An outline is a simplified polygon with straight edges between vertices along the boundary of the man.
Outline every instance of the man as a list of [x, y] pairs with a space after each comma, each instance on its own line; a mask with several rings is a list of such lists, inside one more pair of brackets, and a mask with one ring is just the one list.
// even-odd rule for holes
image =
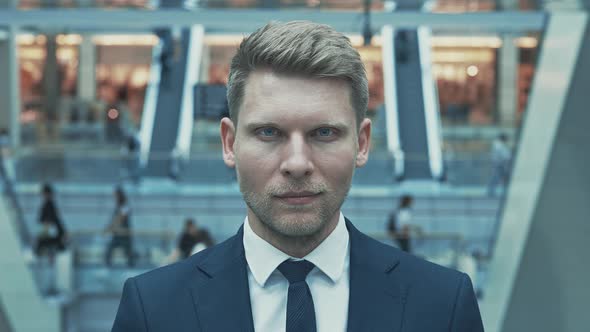
[[179, 235], [178, 246], [179, 258], [182, 259], [188, 258], [191, 254], [200, 251], [213, 245], [213, 241], [207, 229], [199, 227], [193, 218], [187, 218], [185, 221], [185, 225], [183, 230], [180, 236]]
[[37, 240], [35, 251], [37, 255], [48, 254], [51, 262], [53, 263], [54, 257], [57, 251], [64, 251], [66, 244], [67, 234], [64, 226], [61, 220], [54, 197], [54, 191], [52, 185], [46, 182], [42, 187], [43, 202], [39, 214], [39, 221], [42, 226], [42, 231]]
[[412, 225], [412, 212], [413, 198], [409, 195], [403, 195], [401, 198], [397, 209], [390, 214], [388, 222], [388, 231], [390, 236], [394, 242], [397, 242], [399, 248], [403, 251], [410, 253], [412, 252], [412, 232], [421, 232], [420, 227]]
[[135, 257], [132, 246], [131, 227], [131, 210], [128, 203], [126, 195], [122, 187], [117, 187], [114, 192], [116, 204], [111, 221], [104, 231], [107, 233], [112, 233], [112, 237], [105, 252], [105, 263], [107, 267], [111, 267], [111, 262], [114, 249], [121, 248], [124, 250], [127, 260], [127, 265], [132, 268], [135, 264]]
[[455, 331], [478, 332], [483, 330], [471, 283], [466, 275], [423, 261], [371, 239], [358, 231], [339, 211], [349, 190], [354, 169], [366, 164], [370, 143], [371, 121], [365, 118], [368, 95], [366, 75], [359, 55], [344, 36], [327, 26], [305, 22], [269, 23], [243, 40], [231, 64], [228, 91], [230, 117], [221, 120], [221, 133], [224, 162], [231, 167], [235, 167], [240, 188], [248, 208], [244, 225], [232, 238], [176, 264], [130, 279], [126, 283], [113, 331], [276, 331], [298, 332], [317, 331]]

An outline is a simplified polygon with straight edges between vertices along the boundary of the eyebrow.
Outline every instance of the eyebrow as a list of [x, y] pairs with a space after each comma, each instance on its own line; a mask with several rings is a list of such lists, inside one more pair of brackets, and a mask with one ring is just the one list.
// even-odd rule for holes
[[[343, 122], [338, 121], [336, 122], [320, 122], [314, 125], [314, 129], [325, 127], [332, 127], [342, 132], [346, 132], [348, 130], [348, 126]], [[253, 122], [245, 124], [245, 129], [248, 131], [252, 131], [260, 128], [269, 127], [274, 127], [279, 128], [282, 126], [276, 122]]]
[[245, 125], [245, 129], [248, 131], [252, 131], [259, 128], [268, 127], [279, 127], [279, 124], [274, 122], [252, 122]]

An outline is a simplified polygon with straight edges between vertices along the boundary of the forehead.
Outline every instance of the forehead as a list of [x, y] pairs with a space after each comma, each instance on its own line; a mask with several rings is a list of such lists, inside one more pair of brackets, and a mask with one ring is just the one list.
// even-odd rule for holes
[[280, 74], [267, 70], [259, 70], [252, 72], [246, 84], [242, 107], [240, 111], [240, 123], [273, 121], [290, 123], [295, 122], [308, 123], [337, 121], [354, 124], [355, 118], [351, 104], [350, 87], [347, 81], [341, 79], [305, 77], [300, 75]]

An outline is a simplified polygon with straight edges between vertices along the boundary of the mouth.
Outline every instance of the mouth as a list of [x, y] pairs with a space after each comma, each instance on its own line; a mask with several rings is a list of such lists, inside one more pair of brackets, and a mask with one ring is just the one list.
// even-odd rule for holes
[[302, 192], [289, 192], [280, 194], [275, 196], [281, 201], [287, 204], [292, 205], [303, 205], [311, 203], [316, 200], [321, 193], [310, 192], [308, 191], [304, 191]]

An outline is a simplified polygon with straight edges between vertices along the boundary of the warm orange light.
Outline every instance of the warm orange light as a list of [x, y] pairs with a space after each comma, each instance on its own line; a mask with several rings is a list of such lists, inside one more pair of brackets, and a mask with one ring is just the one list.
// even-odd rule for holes
[[21, 45], [33, 45], [35, 42], [35, 36], [32, 34], [18, 34], [16, 39], [18, 44]]
[[35, 42], [38, 44], [45, 44], [47, 40], [46, 36], [44, 35], [37, 35], [35, 38]]
[[502, 46], [502, 41], [499, 37], [491, 36], [436, 36], [432, 38], [432, 47], [465, 47], [488, 48], [498, 48]]
[[467, 51], [465, 50], [456, 50], [440, 48], [436, 49], [432, 52], [432, 61], [436, 63], [475, 63], [490, 62], [494, 60], [494, 55], [493, 50], [485, 49], [472, 49]]
[[150, 34], [138, 34], [136, 35], [97, 35], [92, 38], [93, 42], [97, 45], [112, 46], [153, 46], [157, 44], [159, 40], [157, 36]]
[[138, 68], [133, 71], [133, 72], [131, 76], [130, 85], [134, 87], [139, 87], [143, 86], [148, 83], [149, 77], [149, 70], [146, 68]]
[[519, 37], [521, 38], [517, 38], [515, 42], [518, 47], [525, 48], [533, 48], [537, 47], [538, 43], [538, 42], [537, 38], [533, 37]]

